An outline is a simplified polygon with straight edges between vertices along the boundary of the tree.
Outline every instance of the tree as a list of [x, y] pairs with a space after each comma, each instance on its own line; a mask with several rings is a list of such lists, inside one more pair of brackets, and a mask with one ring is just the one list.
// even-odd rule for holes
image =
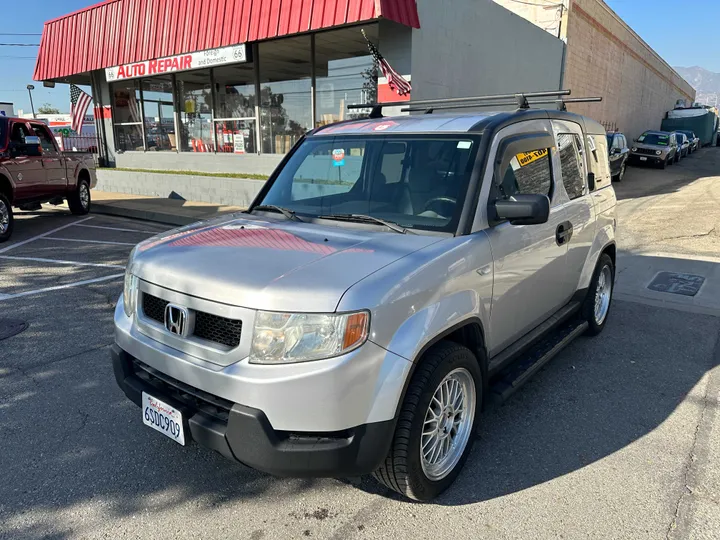
[[60, 114], [60, 111], [49, 103], [45, 103], [38, 108], [38, 113], [41, 114]]

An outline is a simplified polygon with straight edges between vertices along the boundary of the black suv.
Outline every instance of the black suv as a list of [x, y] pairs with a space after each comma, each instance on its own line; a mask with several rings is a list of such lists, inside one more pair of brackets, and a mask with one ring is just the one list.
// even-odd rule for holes
[[629, 150], [626, 138], [622, 133], [615, 132], [606, 134], [608, 143], [610, 168], [613, 181], [621, 182], [624, 176], [629, 155]]

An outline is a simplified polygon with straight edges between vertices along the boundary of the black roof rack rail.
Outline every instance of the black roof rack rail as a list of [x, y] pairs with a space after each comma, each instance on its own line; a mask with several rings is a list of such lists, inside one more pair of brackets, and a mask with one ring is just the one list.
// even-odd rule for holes
[[[423, 106], [409, 107], [402, 108], [400, 112], [422, 112], [429, 114], [436, 110], [456, 109], [465, 108], [473, 108], [493, 106], [508, 106], [515, 105], [516, 101], [507, 100], [485, 104], [472, 103], [466, 104], [455, 104], [432, 106], [427, 107]], [[519, 107], [525, 110], [531, 106], [537, 105], [554, 104], [558, 106], [559, 110], [563, 111], [567, 110], [566, 103], [598, 102], [602, 101], [601, 97], [583, 97], [579, 98], [558, 99], [550, 100], [526, 100], [526, 107]]]
[[[512, 99], [513, 103], [517, 104], [518, 108], [529, 108], [529, 103], [527, 99], [548, 97], [567, 96], [571, 94], [571, 90], [558, 90], [520, 93], [502, 94], [456, 98], [446, 98], [422, 100], [410, 101], [402, 101], [382, 103], [358, 104], [352, 104], [347, 106], [347, 110], [364, 109], [371, 108], [369, 118], [378, 118], [382, 117], [382, 108], [393, 106], [405, 106], [412, 107], [423, 105], [445, 106], [453, 103], [457, 104], [487, 102], [493, 102], [496, 100], [505, 100]], [[491, 105], [498, 105], [496, 102]]]

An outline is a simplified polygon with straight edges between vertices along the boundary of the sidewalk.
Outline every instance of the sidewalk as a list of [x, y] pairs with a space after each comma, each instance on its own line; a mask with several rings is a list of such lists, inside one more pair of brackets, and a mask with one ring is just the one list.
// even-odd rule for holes
[[158, 222], [174, 225], [185, 225], [197, 221], [211, 218], [221, 215], [239, 211], [244, 209], [236, 206], [227, 206], [209, 203], [187, 201], [180, 199], [161, 198], [121, 193], [104, 192], [95, 190], [91, 191], [92, 199], [92, 213], [106, 214]]

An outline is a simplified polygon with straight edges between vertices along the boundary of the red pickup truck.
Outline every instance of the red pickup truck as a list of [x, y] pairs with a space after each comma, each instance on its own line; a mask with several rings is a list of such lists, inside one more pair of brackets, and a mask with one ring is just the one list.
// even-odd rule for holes
[[44, 123], [38, 121], [0, 116], [0, 243], [8, 240], [12, 234], [14, 222], [13, 217], [13, 206], [22, 210], [38, 210], [41, 203], [62, 204], [66, 199], [71, 213], [81, 215], [89, 212], [91, 202], [90, 189], [96, 186], [97, 180], [94, 162], [91, 155], [85, 154], [60, 152], [52, 133]]

